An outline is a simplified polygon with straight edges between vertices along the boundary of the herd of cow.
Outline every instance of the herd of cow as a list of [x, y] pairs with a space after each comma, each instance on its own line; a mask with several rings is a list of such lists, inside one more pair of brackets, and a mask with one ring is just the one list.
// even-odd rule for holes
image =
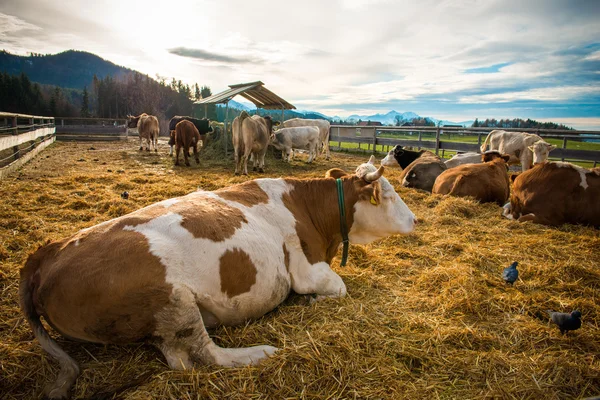
[[[573, 164], [564, 162], [547, 162], [548, 155], [555, 147], [536, 135], [520, 132], [509, 132], [501, 130], [495, 130], [490, 132], [481, 148], [481, 154], [475, 153], [458, 154], [447, 161], [443, 161], [433, 153], [425, 150], [417, 151], [406, 149], [401, 146], [394, 147], [380, 163], [385, 166], [398, 166], [403, 169], [400, 179], [403, 186], [425, 190], [437, 194], [465, 197], [470, 196], [481, 202], [494, 202], [504, 207], [503, 214], [506, 218], [552, 225], [570, 223], [600, 226], [600, 167], [589, 170]], [[523, 173], [508, 176], [508, 165], [521, 164]], [[510, 179], [514, 180], [511, 194]], [[487, 151], [488, 143], [491, 149]]]
[[[80, 371], [76, 362], [50, 337], [41, 321], [41, 316], [55, 330], [70, 339], [105, 344], [124, 344], [143, 340], [158, 347], [172, 369], [187, 369], [198, 363], [226, 366], [254, 365], [279, 350], [267, 345], [244, 348], [221, 348], [210, 339], [206, 328], [236, 325], [262, 316], [276, 307], [292, 292], [314, 295], [313, 301], [346, 296], [346, 287], [341, 277], [329, 267], [342, 241], [361, 245], [396, 234], [412, 233], [418, 220], [384, 176], [385, 166], [375, 167], [374, 156], [351, 174], [338, 168], [330, 169], [323, 178], [309, 179], [282, 178], [253, 180], [214, 191], [199, 190], [182, 197], [165, 200], [134, 212], [82, 230], [69, 238], [44, 245], [29, 257], [21, 273], [19, 295], [22, 310], [42, 348], [61, 363], [58, 378], [47, 390], [50, 399], [66, 398]], [[567, 222], [600, 225], [600, 168], [589, 171], [571, 164], [544, 162], [552, 146], [521, 134], [522, 146], [517, 149], [518, 134], [493, 130], [485, 141], [495, 149], [479, 155], [481, 162], [452, 166], [460, 157], [444, 163], [431, 153], [410, 151], [396, 146], [381, 164], [399, 164], [403, 169], [402, 184], [418, 188], [423, 179], [425, 189], [433, 192], [474, 197], [482, 201], [494, 201], [501, 205], [509, 198], [510, 186], [507, 163], [532, 161], [536, 165], [516, 177], [507, 214], [513, 218], [551, 224]], [[255, 167], [264, 168], [264, 153], [269, 140], [276, 140], [287, 156], [297, 144], [287, 129], [273, 135], [271, 118], [241, 114], [233, 123], [237, 173], [253, 155]], [[175, 122], [174, 141], [178, 149], [203, 139], [197, 125], [185, 119]], [[320, 128], [303, 130], [314, 159], [315, 146], [328, 138]], [[152, 117], [141, 115], [136, 123], [137, 127], [157, 122]]]
[[[253, 163], [253, 169], [264, 173], [264, 159], [268, 146], [271, 145], [282, 152], [283, 159], [289, 161], [293, 158], [293, 150], [308, 150], [309, 156], [308, 163], [312, 162], [321, 148], [329, 160], [329, 137], [330, 123], [325, 120], [296, 118], [284, 121], [282, 128], [274, 132], [274, 127], [281, 125], [279, 121], [275, 122], [268, 116], [262, 117], [258, 115], [250, 116], [245, 110], [232, 122], [232, 139], [234, 147], [235, 167], [235, 174], [248, 174], [247, 165], [249, 158]], [[206, 119], [199, 119], [186, 116], [174, 116], [169, 122], [170, 141], [170, 156], [173, 156], [173, 146], [175, 146], [175, 165], [179, 165], [179, 155], [182, 148], [186, 167], [190, 165], [188, 160], [190, 147], [192, 148], [196, 163], [199, 163], [198, 146], [202, 142], [202, 149], [206, 146], [208, 139], [208, 134], [214, 131], [210, 121]], [[128, 128], [137, 128], [140, 141], [140, 152], [144, 147], [146, 141], [146, 150], [150, 151], [153, 144], [156, 153], [159, 130], [158, 118], [144, 113], [138, 116], [128, 116], [126, 124]]]

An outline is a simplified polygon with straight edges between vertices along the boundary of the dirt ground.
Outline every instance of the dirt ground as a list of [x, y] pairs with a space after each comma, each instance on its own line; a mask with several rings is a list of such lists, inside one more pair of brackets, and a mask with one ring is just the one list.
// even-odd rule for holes
[[[159, 351], [148, 345], [108, 346], [71, 342], [50, 331], [62, 348], [78, 362], [82, 372], [73, 391], [73, 398], [166, 399], [368, 399], [473, 399], [477, 398], [568, 399], [600, 395], [600, 231], [588, 227], [567, 225], [554, 228], [502, 219], [499, 206], [455, 198], [445, 198], [399, 186], [399, 172], [387, 169], [385, 174], [420, 221], [413, 235], [389, 237], [366, 246], [351, 245], [348, 266], [339, 267], [339, 255], [332, 264], [349, 288], [347, 298], [308, 305], [304, 296], [293, 295], [283, 304], [259, 320], [232, 328], [219, 328], [209, 332], [219, 346], [232, 347], [268, 344], [283, 349], [259, 366], [230, 369], [201, 365], [190, 371], [170, 371]], [[163, 142], [158, 154], [138, 151], [137, 141], [121, 142], [54, 143], [20, 170], [0, 183], [0, 399], [41, 398], [44, 385], [57, 378], [58, 364], [40, 348], [18, 307], [19, 270], [29, 254], [46, 241], [67, 237], [82, 229], [160, 201], [199, 189], [212, 190], [259, 177], [318, 177], [334, 166], [351, 171], [369, 156], [334, 152], [331, 162], [320, 158], [312, 165], [307, 165], [303, 154], [290, 164], [268, 157], [265, 174], [234, 178], [232, 159], [209, 151], [202, 155], [200, 165], [175, 167]], [[544, 310], [582, 311], [583, 328], [564, 337], [549, 321]], [[511, 288], [500, 277], [503, 268], [518, 260], [521, 278]], [[120, 198], [123, 191], [129, 192], [129, 200]], [[315, 204], [318, 208], [337, 205]]]

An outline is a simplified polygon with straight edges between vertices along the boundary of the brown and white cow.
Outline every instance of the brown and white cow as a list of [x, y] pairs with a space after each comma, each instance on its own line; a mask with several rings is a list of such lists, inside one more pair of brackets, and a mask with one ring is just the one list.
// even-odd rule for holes
[[143, 140], [146, 140], [146, 150], [150, 151], [151, 146], [154, 145], [154, 151], [157, 152], [157, 146], [158, 136], [160, 131], [158, 119], [154, 116], [143, 113], [138, 116], [127, 116], [127, 128], [137, 128], [140, 141], [140, 146], [139, 151], [143, 150]]
[[489, 141], [490, 149], [510, 156], [509, 165], [521, 164], [523, 172], [530, 169], [532, 165], [544, 162], [548, 159], [548, 153], [557, 147], [544, 141], [540, 136], [523, 132], [510, 132], [502, 130], [494, 130], [489, 133], [481, 147], [481, 153], [485, 152]]
[[295, 118], [284, 121], [283, 126], [286, 128], [291, 127], [314, 126], [319, 127], [319, 138], [320, 142], [318, 147], [322, 153], [325, 153], [327, 161], [330, 157], [329, 143], [330, 127], [330, 122], [326, 120], [322, 119], [310, 119]]
[[414, 188], [431, 192], [434, 184], [438, 176], [447, 169], [446, 165], [442, 162], [440, 158], [434, 154], [426, 151], [424, 154], [416, 159], [403, 169], [400, 179], [404, 187]]
[[246, 111], [242, 111], [240, 115], [233, 120], [232, 127], [232, 139], [234, 148], [235, 168], [235, 174], [238, 175], [241, 168], [244, 175], [248, 175], [247, 166], [248, 159], [251, 155], [253, 159], [253, 170], [256, 171], [258, 166], [258, 172], [264, 172], [264, 159], [270, 138], [273, 131], [273, 122], [270, 116], [263, 117], [256, 115], [250, 117]]
[[566, 223], [591, 225], [600, 228], [600, 168], [589, 170], [570, 163], [562, 162], [547, 162], [535, 166], [531, 169], [518, 175], [513, 182], [513, 187], [509, 206], [505, 208], [504, 215], [510, 219], [516, 219], [522, 222], [527, 221], [554, 226]]
[[190, 166], [188, 159], [188, 151], [191, 146], [192, 148], [196, 163], [200, 164], [198, 153], [198, 142], [203, 141], [203, 147], [206, 140], [206, 134], [202, 136], [194, 124], [187, 120], [182, 120], [176, 124], [173, 138], [176, 148], [176, 158], [175, 165], [179, 165], [179, 157], [180, 149], [183, 149], [183, 153], [186, 166]]
[[457, 166], [446, 170], [438, 176], [432, 189], [432, 193], [437, 194], [444, 194], [461, 197], [473, 197], [481, 202], [496, 202], [501, 207], [509, 197], [510, 191], [510, 183], [507, 171], [507, 162], [509, 159], [509, 155], [502, 155], [497, 152], [487, 152], [481, 155], [483, 164], [466, 164]]
[[49, 398], [66, 397], [79, 372], [78, 366], [48, 334], [41, 322], [41, 316], [58, 332], [67, 338], [96, 343], [127, 343], [146, 340], [159, 348], [172, 369], [192, 368], [194, 362], [224, 366], [240, 366], [256, 363], [278, 350], [270, 345], [245, 348], [220, 348], [209, 338], [206, 328], [236, 325], [262, 316], [279, 305], [293, 291], [300, 294], [317, 294], [316, 300], [346, 296], [346, 287], [342, 279], [329, 266], [342, 241], [339, 210], [337, 190], [335, 178], [341, 178], [344, 194], [346, 218], [350, 243], [364, 244], [390, 235], [410, 233], [415, 228], [416, 218], [383, 175], [384, 167], [375, 168], [373, 158], [350, 175], [338, 169], [328, 171], [327, 177], [319, 179], [260, 179], [214, 191], [197, 191], [185, 196], [162, 201], [126, 215], [80, 231], [70, 238], [43, 246], [30, 256], [21, 272], [20, 299], [22, 309], [42, 347], [60, 362], [61, 368], [58, 379], [49, 389]]

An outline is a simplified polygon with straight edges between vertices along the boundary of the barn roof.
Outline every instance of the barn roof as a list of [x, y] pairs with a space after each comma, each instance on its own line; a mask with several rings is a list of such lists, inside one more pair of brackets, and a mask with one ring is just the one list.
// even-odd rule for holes
[[240, 95], [255, 104], [257, 108], [268, 109], [296, 109], [296, 107], [265, 87], [263, 82], [259, 81], [258, 81], [233, 85], [229, 85], [229, 89], [222, 92], [203, 99], [198, 100], [193, 104], [215, 104], [226, 103], [234, 97]]

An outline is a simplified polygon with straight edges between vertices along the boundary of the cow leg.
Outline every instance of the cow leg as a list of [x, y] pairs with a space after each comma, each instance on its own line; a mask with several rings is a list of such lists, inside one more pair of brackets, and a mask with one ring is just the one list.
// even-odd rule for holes
[[179, 166], [179, 155], [181, 147], [181, 145], [180, 144], [176, 144], [175, 159], [176, 160], [175, 163], [176, 166]]
[[149, 152], [151, 147], [152, 139], [150, 138], [146, 138], [146, 151], [148, 151]]
[[261, 173], [264, 173], [264, 161], [267, 149], [266, 146], [257, 156], [257, 158], [259, 165], [258, 171]]
[[199, 144], [196, 142], [193, 146], [193, 155], [194, 153], [195, 160], [197, 164], [200, 164], [198, 152], [197, 145]]
[[186, 166], [190, 166], [189, 159], [189, 147], [188, 145], [184, 145], [183, 148], [183, 152], [185, 163]]
[[240, 155], [238, 154], [237, 149], [234, 149], [234, 154], [235, 170], [234, 175], [239, 175], [240, 163]]
[[343, 297], [347, 294], [346, 286], [340, 276], [335, 273], [326, 262], [321, 262], [311, 265], [304, 264], [299, 267], [290, 267], [290, 273], [292, 276], [292, 287], [295, 292], [299, 294], [317, 294], [316, 301], [322, 300], [328, 298], [334, 298]]
[[140, 135], [139, 141], [140, 139], [140, 144], [139, 151], [142, 151], [143, 149], [143, 139]]
[[192, 368], [194, 361], [206, 365], [215, 365], [229, 367], [242, 366], [256, 364], [265, 358], [275, 353], [278, 349], [271, 346], [255, 346], [247, 348], [222, 348], [216, 345], [210, 338], [207, 332], [194, 295], [188, 287], [175, 287], [170, 297], [170, 303], [156, 315], [156, 329], [153, 335], [155, 339], [155, 344], [162, 352], [171, 368], [180, 370]]
[[158, 151], [157, 146], [158, 139], [156, 135], [154, 138], [154, 151], [156, 152]]
[[172, 156], [173, 154], [173, 147], [175, 146], [171, 145], [170, 146], [169, 156]]
[[242, 173], [244, 175], [248, 175], [248, 171], [247, 167], [248, 159], [250, 155], [250, 154], [245, 152], [242, 157], [243, 170]]

